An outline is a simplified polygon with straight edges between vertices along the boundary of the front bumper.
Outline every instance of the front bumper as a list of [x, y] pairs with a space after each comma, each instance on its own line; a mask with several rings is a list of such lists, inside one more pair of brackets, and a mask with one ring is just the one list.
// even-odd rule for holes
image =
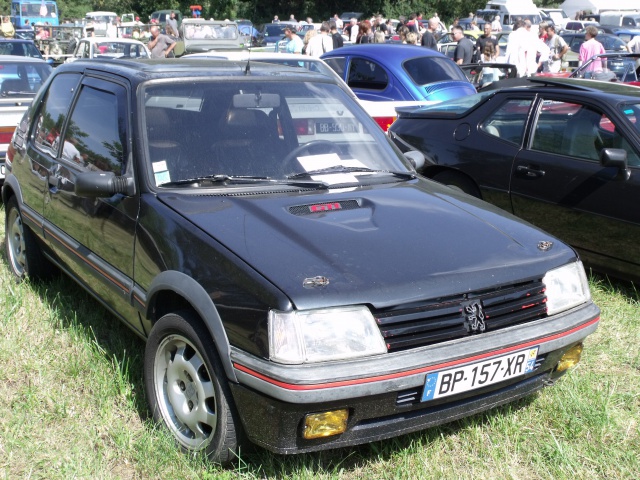
[[[557, 315], [527, 324], [459, 340], [377, 357], [326, 364], [294, 366], [275, 365], [232, 348], [231, 356], [239, 383], [230, 386], [247, 435], [255, 443], [274, 452], [288, 454], [361, 444], [392, 437], [441, 424], [523, 398], [551, 383], [563, 374], [554, 371], [558, 361], [569, 348], [581, 342], [596, 329], [599, 321], [599, 308], [592, 303]], [[420, 402], [427, 373], [476, 362], [534, 346], [539, 346], [537, 367], [530, 374], [464, 393], [426, 402]], [[348, 429], [340, 435], [307, 441], [302, 435], [305, 414], [328, 411], [341, 408], [349, 409]]]

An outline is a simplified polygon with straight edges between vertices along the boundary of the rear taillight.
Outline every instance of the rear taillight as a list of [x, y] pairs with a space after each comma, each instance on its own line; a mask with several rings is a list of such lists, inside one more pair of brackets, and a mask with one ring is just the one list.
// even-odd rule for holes
[[394, 121], [396, 120], [396, 117], [373, 117], [376, 123], [386, 132]]
[[315, 133], [314, 126], [314, 122], [309, 119], [295, 119], [293, 123], [296, 135], [314, 135]]
[[5, 144], [10, 143], [13, 134], [15, 130], [15, 127], [4, 127], [0, 128], [0, 144]]

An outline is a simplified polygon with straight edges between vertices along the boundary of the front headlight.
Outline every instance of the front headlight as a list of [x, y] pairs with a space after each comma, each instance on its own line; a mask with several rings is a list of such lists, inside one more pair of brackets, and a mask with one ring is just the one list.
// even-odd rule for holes
[[546, 287], [547, 305], [547, 312], [549, 316], [571, 308], [582, 303], [586, 302], [591, 298], [587, 278], [582, 263], [578, 261], [547, 272], [543, 280]]
[[269, 311], [269, 337], [270, 359], [276, 362], [290, 364], [311, 363], [368, 356], [386, 353], [386, 345], [373, 317], [369, 309], [363, 306], [351, 306], [313, 310], [289, 312]]

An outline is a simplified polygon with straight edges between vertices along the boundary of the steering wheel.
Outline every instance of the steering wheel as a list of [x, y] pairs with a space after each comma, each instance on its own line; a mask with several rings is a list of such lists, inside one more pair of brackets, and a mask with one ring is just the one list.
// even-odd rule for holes
[[315, 147], [321, 148], [322, 147], [326, 147], [326, 149], [321, 149], [329, 153], [333, 152], [338, 154], [342, 154], [340, 147], [333, 142], [326, 140], [314, 140], [307, 143], [300, 145], [290, 152], [283, 160], [283, 165], [289, 165], [289, 163], [301, 153], [309, 150]]

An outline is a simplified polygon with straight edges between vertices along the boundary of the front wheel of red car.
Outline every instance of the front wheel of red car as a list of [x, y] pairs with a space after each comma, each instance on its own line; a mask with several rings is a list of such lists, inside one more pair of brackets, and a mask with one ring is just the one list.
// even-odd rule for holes
[[148, 401], [155, 420], [164, 424], [184, 451], [192, 453], [204, 453], [214, 462], [225, 464], [232, 462], [239, 454], [241, 426], [233, 409], [231, 394], [213, 342], [197, 317], [189, 312], [165, 314], [154, 326], [146, 343], [144, 372]]

